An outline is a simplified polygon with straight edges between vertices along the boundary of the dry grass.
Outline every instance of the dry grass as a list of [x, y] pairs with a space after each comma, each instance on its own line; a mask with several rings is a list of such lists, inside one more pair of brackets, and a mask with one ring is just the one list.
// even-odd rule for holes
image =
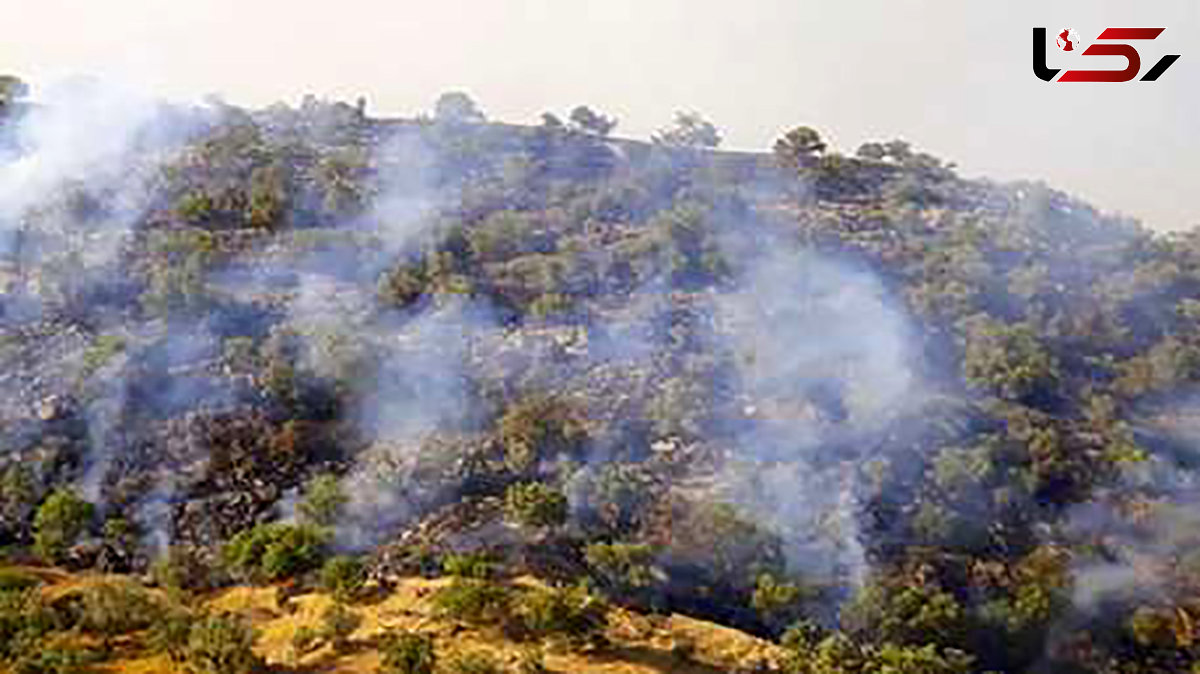
[[[298, 658], [292, 646], [293, 637], [302, 627], [319, 628], [322, 612], [334, 602], [326, 593], [311, 593], [290, 598], [290, 608], [277, 605], [276, 587], [237, 587], [215, 593], [202, 601], [211, 610], [242, 614], [259, 630], [256, 650], [277, 671], [371, 674], [380, 663], [375, 639], [390, 629], [417, 630], [434, 636], [440, 661], [448, 660], [462, 652], [486, 651], [506, 666], [514, 665], [532, 646], [506, 638], [497, 626], [474, 627], [437, 616], [430, 597], [450, 580], [413, 578], [400, 581], [389, 595], [378, 600], [350, 605], [363, 621], [351, 636], [352, 647], [339, 655], [326, 645]], [[543, 645], [547, 670], [560, 673], [649, 674], [679, 672], [686, 674], [717, 674], [737, 665], [757, 661], [778, 662], [779, 650], [773, 644], [725, 627], [677, 615], [652, 617], [616, 608], [609, 613], [608, 647], [578, 649], [559, 644]], [[104, 663], [98, 671], [140, 674], [175, 672], [167, 657], [129, 648], [126, 658]], [[110, 576], [62, 574], [54, 571], [36, 570], [46, 583], [44, 591], [51, 597], [95, 583], [114, 579]], [[526, 577], [516, 582], [528, 586], [537, 586], [537, 581]]]

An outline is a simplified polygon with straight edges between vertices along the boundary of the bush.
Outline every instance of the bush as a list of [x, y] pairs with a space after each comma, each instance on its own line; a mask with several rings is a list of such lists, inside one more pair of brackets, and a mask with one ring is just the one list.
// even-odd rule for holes
[[499, 619], [506, 613], [510, 602], [510, 592], [505, 587], [490, 581], [471, 578], [456, 578], [450, 584], [440, 589], [432, 598], [438, 613], [448, 618], [477, 623]]
[[494, 656], [484, 651], [471, 651], [458, 655], [449, 662], [446, 668], [448, 672], [455, 674], [499, 674], [503, 671], [501, 666]]
[[205, 617], [192, 625], [188, 637], [185, 660], [189, 670], [197, 674], [242, 674], [262, 670], [263, 662], [253, 651], [255, 633], [239, 616], [224, 614]]
[[363, 563], [356, 558], [347, 556], [336, 556], [326, 561], [321, 571], [321, 583], [323, 587], [334, 595], [335, 599], [342, 601], [354, 599], [360, 594], [365, 584], [366, 575]]
[[223, 562], [234, 572], [246, 578], [276, 580], [293, 576], [317, 568], [324, 557], [327, 538], [325, 533], [313, 526], [278, 523], [268, 523], [241, 532], [226, 544], [222, 551]]
[[104, 660], [105, 655], [99, 651], [60, 644], [54, 644], [36, 648], [26, 652], [14, 662], [12, 670], [13, 674], [83, 674], [94, 670], [89, 666]]
[[41, 601], [40, 595], [36, 590], [0, 592], [0, 660], [12, 660], [18, 658], [40, 640], [42, 636], [65, 625], [65, 621]]
[[548, 671], [546, 667], [544, 654], [540, 648], [527, 648], [522, 650], [514, 667], [516, 674], [544, 674]]
[[92, 585], [81, 591], [78, 597], [76, 626], [88, 632], [107, 638], [145, 629], [156, 623], [162, 613], [162, 607], [145, 589], [127, 581], [118, 581]]
[[559, 526], [567, 520], [568, 506], [567, 498], [559, 491], [541, 483], [533, 482], [513, 485], [506, 490], [504, 508], [506, 516], [511, 520], [525, 527], [548, 527]]
[[164, 554], [153, 562], [150, 569], [151, 577], [156, 585], [167, 589], [180, 590], [202, 589], [211, 586], [213, 579], [213, 571], [208, 562], [200, 556], [196, 550], [188, 546], [174, 545], [169, 547]]
[[652, 585], [654, 581], [654, 553], [651, 547], [647, 545], [615, 543], [593, 543], [586, 548], [585, 558], [588, 565], [604, 586], [616, 594], [623, 595], [637, 592]]
[[320, 645], [322, 637], [321, 630], [307, 625], [299, 628], [294, 632], [291, 641], [293, 652], [297, 658], [302, 657], [316, 650]]
[[752, 599], [752, 605], [763, 621], [769, 625], [783, 625], [789, 623], [798, 616], [799, 604], [803, 597], [802, 589], [794, 584], [786, 582], [779, 582], [772, 574], [763, 573], [758, 578], [756, 587]]
[[321, 634], [331, 645], [336, 652], [344, 652], [349, 644], [349, 637], [359, 626], [362, 621], [361, 616], [349, 609], [345, 605], [338, 602], [327, 608], [321, 615]]
[[579, 449], [584, 438], [584, 429], [569, 406], [551, 398], [533, 397], [510, 407], [500, 419], [500, 433], [504, 448], [506, 466], [517, 472], [531, 471], [541, 460], [565, 453], [574, 453]]
[[36, 576], [18, 569], [0, 568], [0, 593], [26, 590], [31, 589], [41, 584], [41, 580]]
[[167, 654], [171, 661], [177, 665], [185, 662], [187, 658], [190, 637], [192, 628], [195, 622], [194, 616], [188, 611], [180, 607], [171, 607], [160, 615], [151, 627], [149, 638], [149, 644], [154, 650]]
[[516, 612], [523, 626], [530, 635], [541, 638], [550, 637], [564, 637], [573, 642], [593, 642], [601, 636], [607, 624], [607, 607], [604, 602], [591, 594], [585, 586], [577, 585], [569, 588], [549, 588], [532, 590], [523, 595], [516, 608]]
[[56, 563], [62, 561], [67, 551], [87, 530], [94, 512], [94, 507], [67, 489], [59, 489], [48, 496], [38, 510], [34, 520], [35, 538], [35, 547], [39, 555], [48, 561]]
[[312, 479], [305, 486], [304, 497], [297, 506], [298, 514], [302, 520], [308, 523], [320, 526], [331, 526], [336, 523], [348, 498], [342, 488], [337, 476], [330, 474], [323, 474]]
[[393, 632], [385, 633], [380, 642], [381, 662], [379, 669], [380, 674], [433, 674], [436, 666], [436, 657], [433, 640], [429, 635], [410, 632]]
[[470, 578], [482, 580], [492, 578], [494, 571], [494, 565], [490, 558], [484, 553], [468, 553], [460, 554], [452, 553], [445, 556], [442, 561], [443, 572], [447, 575], [463, 578]]

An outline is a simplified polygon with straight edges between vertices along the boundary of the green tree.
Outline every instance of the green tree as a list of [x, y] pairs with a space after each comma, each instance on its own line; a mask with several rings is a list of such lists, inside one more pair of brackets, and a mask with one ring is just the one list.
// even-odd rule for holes
[[781, 166], [794, 170], [810, 168], [816, 165], [819, 156], [828, 148], [817, 131], [808, 126], [802, 126], [791, 130], [775, 142], [773, 149], [776, 158]]
[[433, 639], [429, 635], [412, 632], [391, 631], [384, 634], [380, 641], [381, 664], [378, 670], [380, 674], [434, 674], [437, 662]]
[[341, 601], [351, 600], [355, 598], [361, 593], [365, 583], [366, 577], [364, 565], [358, 558], [347, 556], [335, 556], [326, 561], [321, 572], [321, 582], [323, 587]]
[[321, 633], [337, 653], [345, 652], [349, 646], [350, 636], [362, 623], [362, 617], [358, 614], [340, 602], [335, 602], [324, 611], [321, 616]]
[[434, 115], [436, 121], [453, 125], [472, 124], [480, 124], [486, 122], [486, 116], [471, 97], [466, 93], [458, 91], [443, 93], [437, 100], [434, 107]]
[[195, 674], [246, 674], [261, 671], [265, 663], [253, 652], [255, 633], [243, 619], [231, 614], [218, 614], [205, 617], [195, 622], [190, 628], [186, 650], [185, 660], [187, 668]]
[[513, 484], [506, 490], [504, 507], [507, 518], [525, 527], [550, 527], [559, 526], [566, 522], [568, 511], [567, 497], [554, 488], [539, 482]]
[[0, 108], [16, 102], [28, 95], [29, 91], [28, 85], [18, 77], [11, 75], [0, 75]]
[[334, 525], [341, 515], [342, 509], [349, 500], [343, 489], [337, 476], [329, 473], [319, 475], [310, 480], [305, 486], [303, 499], [297, 504], [297, 513], [302, 521], [315, 525], [325, 527]]
[[94, 506], [81, 498], [68, 488], [60, 488], [47, 497], [38, 510], [34, 519], [35, 547], [39, 555], [50, 562], [61, 562], [69, 548], [76, 543], [89, 528], [94, 511]]
[[617, 120], [605, 116], [594, 111], [588, 106], [581, 105], [574, 108], [569, 115], [571, 126], [574, 130], [603, 138], [608, 136], [617, 126]]
[[656, 144], [674, 148], [687, 149], [713, 149], [719, 146], [721, 142], [721, 135], [715, 125], [705, 119], [698, 112], [676, 112], [673, 125], [660, 131], [652, 137], [652, 141]]

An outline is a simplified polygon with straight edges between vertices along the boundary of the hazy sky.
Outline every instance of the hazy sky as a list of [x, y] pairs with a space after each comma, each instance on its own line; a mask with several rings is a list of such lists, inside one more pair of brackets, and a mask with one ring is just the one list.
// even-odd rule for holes
[[[900, 138], [958, 164], [966, 175], [1043, 179], [1103, 208], [1141, 217], [1151, 227], [1176, 228], [1200, 224], [1200, 133], [1200, 0], [1105, 1], [795, 0], [540, 0], [341, 0], [333, 3], [284, 0], [0, 0], [5, 22], [0, 48], [0, 72], [13, 72], [35, 83], [71, 73], [122, 77], [177, 100], [218, 92], [231, 102], [256, 106], [282, 99], [295, 104], [305, 92], [350, 100], [365, 94], [371, 113], [411, 115], [429, 109], [439, 92], [458, 88], [469, 92], [493, 119], [533, 123], [544, 110], [564, 113], [581, 102], [620, 118], [619, 135], [646, 137], [680, 109], [701, 111], [724, 131], [728, 148], [766, 149], [787, 127], [812, 124], [848, 154], [865, 140]], [[1139, 44], [1145, 71], [1165, 52], [1183, 56], [1158, 82], [1118, 84], [1044, 83], [1031, 74], [1031, 27], [1074, 28], [1086, 44], [1107, 26], [1168, 28], [1158, 40]], [[1050, 47], [1051, 67], [1121, 68], [1122, 58], [1070, 56]]]

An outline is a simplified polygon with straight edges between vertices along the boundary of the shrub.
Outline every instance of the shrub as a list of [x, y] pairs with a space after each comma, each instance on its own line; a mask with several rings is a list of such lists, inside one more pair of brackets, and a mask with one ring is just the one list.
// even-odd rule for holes
[[799, 604], [803, 597], [802, 589], [794, 584], [786, 582], [780, 582], [770, 573], [759, 574], [756, 587], [752, 597], [752, 605], [764, 622], [770, 625], [782, 625], [792, 621], [797, 615]]
[[67, 489], [59, 489], [48, 496], [38, 510], [34, 522], [36, 551], [47, 561], [58, 562], [63, 559], [67, 550], [86, 532], [94, 512], [94, 507]]
[[83, 674], [94, 670], [89, 666], [104, 660], [105, 655], [100, 651], [57, 643], [50, 645], [43, 645], [25, 652], [15, 660], [12, 670], [13, 674]]
[[447, 617], [468, 622], [484, 622], [502, 617], [506, 612], [510, 602], [510, 594], [507, 588], [490, 581], [471, 578], [455, 578], [450, 584], [440, 589], [432, 598], [438, 612]]
[[162, 612], [161, 606], [145, 589], [127, 581], [118, 581], [98, 584], [87, 587], [79, 595], [77, 607], [78, 613], [76, 624], [81, 629], [107, 638], [145, 629], [157, 622]]
[[40, 585], [41, 581], [38, 577], [26, 572], [16, 569], [0, 568], [0, 593], [26, 590]]
[[321, 571], [321, 583], [323, 587], [334, 595], [335, 599], [342, 601], [354, 599], [360, 594], [364, 586], [366, 578], [365, 568], [362, 562], [356, 558], [347, 556], [336, 556], [326, 561]]
[[410, 632], [393, 632], [385, 633], [380, 642], [381, 662], [379, 669], [380, 674], [434, 674], [436, 661], [433, 639], [428, 635]]
[[604, 585], [618, 594], [625, 594], [638, 591], [651, 585], [654, 580], [654, 553], [651, 547], [647, 545], [616, 543], [593, 543], [586, 548], [585, 557], [588, 565]]
[[156, 585], [173, 590], [186, 590], [204, 588], [211, 586], [213, 571], [208, 562], [200, 556], [196, 550], [188, 546], [174, 545], [169, 547], [164, 554], [153, 562], [150, 569], [151, 577]]
[[297, 658], [302, 657], [314, 651], [319, 647], [322, 637], [321, 630], [313, 627], [305, 625], [297, 629], [293, 634], [291, 641], [293, 652]]
[[551, 527], [561, 525], [567, 520], [568, 506], [567, 498], [559, 491], [542, 483], [533, 482], [513, 485], [506, 490], [504, 507], [506, 516], [511, 520], [525, 527]]
[[494, 564], [485, 553], [466, 553], [460, 554], [452, 553], [445, 556], [442, 561], [443, 572], [447, 575], [463, 578], [484, 579], [492, 578], [494, 571]]
[[542, 459], [565, 453], [573, 453], [578, 450], [584, 438], [584, 429], [571, 409], [562, 402], [550, 398], [534, 397], [511, 406], [500, 419], [500, 434], [504, 447], [506, 464], [512, 471], [527, 472], [536, 466]]
[[545, 664], [545, 657], [543, 651], [539, 648], [524, 648], [520, 654], [514, 667], [516, 674], [544, 674], [548, 671]]
[[494, 656], [484, 651], [469, 651], [458, 655], [448, 663], [447, 671], [456, 674], [499, 674], [503, 671], [501, 666]]
[[187, 610], [177, 606], [166, 609], [152, 625], [149, 636], [149, 644], [154, 650], [167, 654], [173, 663], [182, 664], [187, 660], [189, 643], [192, 628], [195, 622], [194, 616]]
[[343, 603], [336, 602], [324, 611], [321, 616], [321, 634], [331, 645], [336, 652], [344, 652], [349, 643], [349, 637], [359, 626], [362, 621], [361, 616], [349, 609]]
[[258, 671], [262, 668], [263, 663], [253, 650], [255, 636], [253, 630], [239, 617], [227, 614], [208, 616], [194, 623], [189, 630], [185, 660], [189, 669], [196, 674], [241, 674]]
[[226, 544], [222, 551], [223, 560], [232, 571], [247, 578], [263, 578], [275, 580], [293, 576], [318, 567], [325, 553], [326, 534], [313, 526], [279, 523], [268, 523], [241, 532]]
[[516, 608], [516, 612], [523, 626], [530, 635], [541, 638], [555, 636], [564, 637], [573, 642], [594, 642], [604, 631], [607, 621], [607, 607], [603, 601], [591, 594], [585, 586], [577, 585], [567, 588], [548, 588], [531, 590], [523, 595]]
[[315, 477], [306, 484], [304, 492], [304, 497], [297, 506], [298, 514], [303, 521], [320, 526], [331, 526], [336, 523], [348, 499], [336, 475], [324, 474]]
[[0, 592], [0, 660], [10, 660], [18, 657], [44, 635], [63, 626], [61, 618], [41, 601], [40, 595], [36, 590]]

